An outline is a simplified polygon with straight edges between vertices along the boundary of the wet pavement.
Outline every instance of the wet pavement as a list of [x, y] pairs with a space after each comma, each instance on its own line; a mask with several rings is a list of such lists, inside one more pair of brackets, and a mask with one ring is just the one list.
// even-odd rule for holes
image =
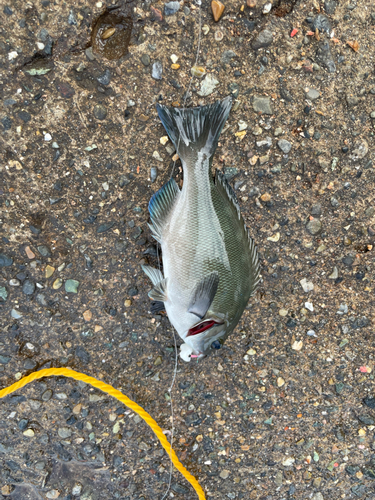
[[[371, 1], [258, 2], [253, 8], [236, 1], [225, 2], [224, 14], [215, 23], [209, 2], [201, 2], [201, 49], [190, 93], [186, 95], [198, 42], [199, 10], [194, 3], [131, 2], [110, 6], [69, 1], [58, 5], [46, 0], [27, 3], [16, 0], [3, 4], [0, 37], [0, 234], [0, 388], [40, 368], [67, 366], [109, 382], [146, 409], [164, 430], [172, 429], [169, 392], [175, 361], [173, 331], [165, 315], [152, 316], [147, 293], [151, 285], [139, 265], [157, 265], [157, 250], [147, 225], [149, 197], [170, 177], [175, 152], [156, 114], [155, 102], [177, 106], [207, 104], [231, 94], [236, 99], [214, 160], [233, 186], [247, 224], [260, 252], [263, 281], [225, 347], [199, 363], [179, 361], [173, 396], [176, 454], [204, 488], [207, 498], [282, 500], [372, 499], [375, 495], [374, 272], [375, 209], [374, 192], [374, 145], [375, 99], [374, 53], [375, 9]], [[101, 392], [67, 378], [40, 380], [0, 402], [0, 499], [161, 499], [168, 485], [169, 460], [151, 431], [137, 416]], [[189, 485], [175, 470], [169, 498], [197, 498]]]

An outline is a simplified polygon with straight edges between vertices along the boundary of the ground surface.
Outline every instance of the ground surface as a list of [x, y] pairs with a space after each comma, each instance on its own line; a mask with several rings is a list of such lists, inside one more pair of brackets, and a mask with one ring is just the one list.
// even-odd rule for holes
[[[188, 105], [209, 103], [232, 93], [236, 99], [213, 164], [224, 171], [234, 187], [249, 229], [259, 248], [263, 281], [225, 347], [198, 364], [179, 362], [174, 394], [176, 453], [212, 499], [373, 499], [375, 494], [374, 303], [374, 142], [375, 92], [374, 57], [375, 9], [371, 0], [279, 3], [265, 16], [262, 5], [252, 9], [234, 1], [227, 3], [223, 17], [215, 24], [207, 0], [201, 8], [203, 32], [199, 62], [219, 83], [208, 97], [198, 95], [203, 80], [194, 79]], [[148, 2], [123, 6], [124, 15], [134, 17], [129, 54], [110, 60], [89, 50], [91, 31], [104, 6], [80, 0], [63, 2], [3, 0], [0, 34], [1, 96], [0, 202], [1, 212], [0, 285], [0, 388], [42, 367], [68, 366], [111, 383], [148, 410], [164, 430], [171, 428], [168, 389], [174, 372], [174, 337], [167, 317], [151, 317], [147, 293], [151, 285], [140, 270], [140, 263], [156, 263], [155, 248], [148, 226], [147, 200], [169, 177], [174, 149], [159, 142], [166, 134], [155, 112], [155, 102], [183, 104], [198, 41], [198, 10], [187, 1], [175, 15], [164, 17], [164, 4]], [[38, 381], [0, 403], [0, 499], [162, 499], [168, 479], [169, 460], [146, 425], [114, 400], [89, 387], [64, 378]], [[196, 499], [189, 484], [175, 471], [170, 498]], [[162, 80], [151, 77], [154, 61], [162, 63]], [[179, 69], [172, 69], [171, 54], [178, 56]]]

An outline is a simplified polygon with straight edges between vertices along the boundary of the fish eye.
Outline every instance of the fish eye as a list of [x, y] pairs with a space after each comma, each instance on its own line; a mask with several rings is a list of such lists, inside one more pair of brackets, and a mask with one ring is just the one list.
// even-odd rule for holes
[[213, 349], [217, 349], [216, 350], [221, 348], [221, 343], [217, 340], [216, 340], [211, 344], [211, 348]]

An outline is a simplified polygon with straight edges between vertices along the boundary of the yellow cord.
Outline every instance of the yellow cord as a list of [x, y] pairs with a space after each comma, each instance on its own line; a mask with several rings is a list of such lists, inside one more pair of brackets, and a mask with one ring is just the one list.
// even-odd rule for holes
[[161, 444], [170, 457], [174, 465], [191, 485], [194, 489], [198, 496], [199, 500], [206, 500], [203, 490], [194, 476], [191, 475], [178, 459], [161, 429], [153, 418], [141, 407], [136, 403], [110, 385], [98, 380], [93, 377], [84, 374], [67, 368], [50, 368], [34, 372], [8, 387], [0, 390], [0, 399], [12, 393], [33, 381], [44, 377], [53, 376], [64, 376], [79, 380], [91, 385], [96, 388], [114, 397], [139, 415], [151, 428], [159, 440]]

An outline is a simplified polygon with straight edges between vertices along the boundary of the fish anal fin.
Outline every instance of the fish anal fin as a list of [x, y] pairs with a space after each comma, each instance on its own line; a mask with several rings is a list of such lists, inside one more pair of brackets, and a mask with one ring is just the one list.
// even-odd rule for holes
[[167, 278], [165, 278], [157, 284], [154, 287], [148, 294], [148, 295], [152, 300], [157, 301], [163, 302], [167, 301]]
[[205, 316], [216, 294], [219, 282], [219, 274], [215, 271], [210, 274], [202, 279], [198, 284], [193, 292], [191, 301], [189, 307], [187, 311], [197, 316], [201, 319]]
[[172, 178], [153, 195], [148, 206], [151, 219], [153, 225], [149, 225], [154, 237], [159, 241], [161, 240], [163, 227], [172, 209], [179, 191], [178, 185], [173, 178]]

